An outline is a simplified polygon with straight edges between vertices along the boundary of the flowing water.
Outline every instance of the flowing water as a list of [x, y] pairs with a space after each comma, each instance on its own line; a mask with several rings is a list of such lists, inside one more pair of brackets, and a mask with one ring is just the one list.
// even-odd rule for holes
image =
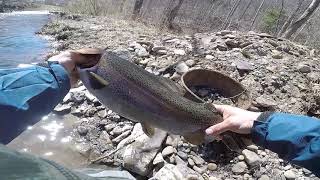
[[[7, 68], [13, 68], [20, 64], [27, 64], [37, 62], [44, 60], [46, 53], [50, 50], [48, 41], [35, 34], [51, 19], [49, 13], [45, 11], [19, 11], [21, 12], [4, 13], [0, 13], [0, 69]], [[24, 132], [9, 144], [8, 147], [20, 151], [29, 153], [55, 161], [65, 166], [74, 168], [87, 166], [86, 161], [87, 159], [80, 154], [77, 149], [78, 147], [73, 140], [72, 135], [72, 126], [76, 120], [76, 118], [72, 116], [57, 116], [53, 114], [49, 114], [32, 127], [28, 127], [25, 132]]]
[[21, 12], [4, 13], [0, 13], [0, 68], [16, 67], [19, 64], [26, 64], [34, 62], [38, 62], [44, 59], [45, 55], [49, 49], [49, 45], [46, 40], [34, 34], [39, 31], [43, 25], [47, 23], [50, 19], [50, 14], [46, 11], [19, 11]]

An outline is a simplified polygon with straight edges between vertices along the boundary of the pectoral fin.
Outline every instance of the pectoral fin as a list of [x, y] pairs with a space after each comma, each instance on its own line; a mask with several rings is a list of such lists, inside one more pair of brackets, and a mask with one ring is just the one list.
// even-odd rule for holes
[[190, 142], [190, 143], [195, 145], [199, 145], [205, 142], [205, 132], [202, 130], [201, 130], [188, 134], [182, 136], [184, 137], [186, 141]]
[[149, 137], [152, 137], [155, 133], [155, 129], [153, 127], [146, 123], [141, 123], [143, 132]]
[[235, 152], [241, 153], [241, 148], [242, 150], [245, 146], [244, 143], [240, 137], [233, 133], [229, 132], [225, 133], [223, 133], [222, 136], [222, 140], [225, 145], [231, 150]]
[[104, 78], [93, 72], [89, 72], [88, 74], [89, 76], [91, 87], [94, 89], [100, 89], [107, 86], [109, 84], [107, 80], [104, 79]]

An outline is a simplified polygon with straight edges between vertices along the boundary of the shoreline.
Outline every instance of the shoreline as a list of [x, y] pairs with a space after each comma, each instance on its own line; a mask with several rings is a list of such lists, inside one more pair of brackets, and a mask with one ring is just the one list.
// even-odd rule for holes
[[[241, 82], [250, 91], [254, 101], [251, 110], [263, 111], [270, 110], [312, 115], [318, 117], [320, 116], [320, 104], [315, 100], [320, 96], [313, 92], [320, 89], [319, 78], [320, 58], [315, 50], [283, 39], [278, 39], [263, 33], [226, 31], [207, 33], [198, 33], [194, 35], [178, 35], [160, 31], [136, 22], [119, 20], [103, 17], [66, 16], [53, 21], [42, 29], [42, 33], [54, 37], [57, 44], [55, 51], [59, 51], [89, 47], [107, 48], [116, 51], [122, 56], [128, 58], [149, 72], [178, 80], [181, 75], [173, 70], [163, 75], [164, 70], [179, 61], [184, 62], [188, 69], [199, 68], [214, 69], [222, 72]], [[201, 179], [222, 179], [226, 178], [237, 179], [257, 179], [290, 178], [286, 176], [292, 175], [296, 178], [318, 179], [308, 171], [284, 161], [268, 150], [252, 145], [247, 147], [245, 152], [239, 155], [227, 151], [220, 143], [210, 143], [206, 145], [196, 146], [189, 144], [182, 137], [170, 135], [162, 139], [165, 143], [160, 145], [155, 151], [135, 153], [136, 149], [143, 148], [138, 143], [126, 144], [130, 139], [135, 139], [137, 134], [141, 133], [141, 127], [119, 116], [103, 105], [80, 84], [79, 88], [73, 89], [56, 109], [57, 113], [70, 113], [78, 117], [79, 121], [74, 130], [77, 141], [81, 142], [79, 153], [83, 154], [91, 161], [108, 154], [121, 146], [125, 148], [107, 158], [103, 158], [96, 163], [112, 167], [123, 167], [128, 170], [144, 177], [158, 177], [163, 173], [169, 177], [172, 173], [181, 173], [185, 177], [189, 176]], [[146, 161], [130, 164], [130, 158], [123, 156], [128, 155], [137, 156]], [[141, 141], [147, 144], [149, 139], [145, 136]], [[185, 172], [180, 172], [183, 165]], [[248, 158], [253, 161], [243, 160]], [[175, 170], [179, 172], [171, 172]]]

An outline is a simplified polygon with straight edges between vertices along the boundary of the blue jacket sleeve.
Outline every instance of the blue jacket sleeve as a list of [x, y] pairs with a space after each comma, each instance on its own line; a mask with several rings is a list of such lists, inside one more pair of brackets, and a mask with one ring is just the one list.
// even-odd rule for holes
[[265, 114], [261, 115], [258, 119], [258, 121], [255, 121], [252, 131], [253, 140], [255, 143], [276, 153], [282, 158], [290, 161], [295, 164], [306, 168], [313, 172], [315, 175], [320, 176], [320, 120], [318, 119], [305, 116], [288, 114], [282, 113], [272, 113], [267, 115]]
[[64, 97], [70, 89], [70, 83], [68, 75], [65, 69], [61, 65], [55, 64], [51, 64], [49, 68], [34, 66], [27, 68], [5, 69], [0, 71], [0, 143], [7, 144], [25, 130], [29, 126], [34, 124], [39, 121], [41, 117], [49, 113]]

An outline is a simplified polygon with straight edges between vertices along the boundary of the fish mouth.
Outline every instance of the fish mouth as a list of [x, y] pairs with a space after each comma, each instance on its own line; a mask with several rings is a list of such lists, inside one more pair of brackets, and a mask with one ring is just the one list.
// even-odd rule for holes
[[104, 49], [94, 48], [82, 48], [84, 49], [80, 49], [73, 51], [70, 52], [73, 53], [74, 53], [79, 60], [80, 61], [85, 62], [78, 65], [78, 68], [83, 69], [89, 68], [98, 65], [100, 61], [105, 52], [105, 50]]

